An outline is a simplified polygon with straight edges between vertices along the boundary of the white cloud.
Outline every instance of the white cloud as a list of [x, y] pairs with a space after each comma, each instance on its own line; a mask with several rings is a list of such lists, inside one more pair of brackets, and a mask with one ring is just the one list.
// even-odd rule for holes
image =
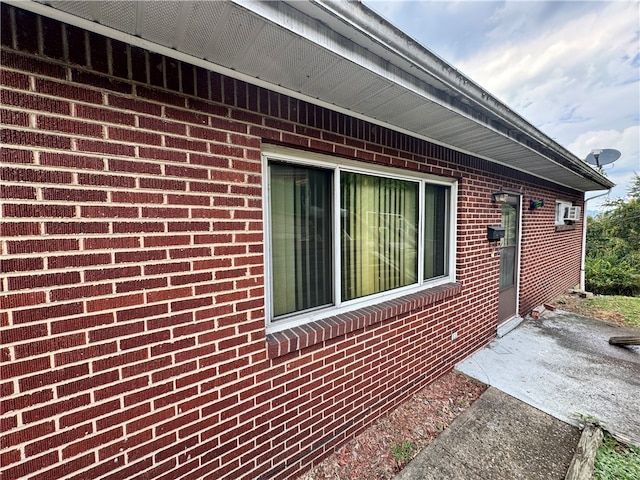
[[390, 2], [366, 1], [369, 5], [410, 35], [506, 103], [512, 109], [579, 157], [584, 158], [593, 148], [615, 148], [623, 152], [620, 160], [604, 171], [618, 185], [612, 192], [612, 196], [624, 196], [634, 172], [640, 172], [638, 127], [640, 116], [640, 1], [597, 2], [593, 1], [475, 2], [471, 1], [455, 2], [400, 1]]

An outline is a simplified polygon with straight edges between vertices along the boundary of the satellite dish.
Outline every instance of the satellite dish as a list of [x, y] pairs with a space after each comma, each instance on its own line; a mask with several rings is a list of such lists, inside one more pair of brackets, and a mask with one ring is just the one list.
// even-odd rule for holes
[[617, 150], [613, 149], [602, 149], [598, 150], [594, 150], [586, 156], [586, 163], [597, 166], [599, 168], [604, 165], [610, 164], [616, 161], [621, 156], [621, 152]]

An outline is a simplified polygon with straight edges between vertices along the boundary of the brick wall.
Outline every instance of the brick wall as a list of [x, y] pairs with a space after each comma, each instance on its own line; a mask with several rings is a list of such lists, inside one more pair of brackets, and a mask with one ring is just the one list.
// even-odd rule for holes
[[[2, 116], [2, 245], [1, 460], [3, 479], [104, 478], [290, 478], [310, 467], [418, 389], [439, 377], [495, 335], [499, 262], [486, 238], [486, 224], [500, 224], [500, 209], [490, 203], [490, 194], [501, 187], [548, 200], [543, 209], [524, 213], [521, 310], [523, 314], [578, 282], [581, 229], [557, 232], [553, 224], [554, 198], [580, 200], [575, 192], [565, 192], [523, 174], [294, 99], [2, 4], [1, 112]], [[460, 178], [457, 256], [458, 282], [317, 325], [303, 336], [265, 335], [264, 296], [261, 147], [266, 141], [403, 168]]]

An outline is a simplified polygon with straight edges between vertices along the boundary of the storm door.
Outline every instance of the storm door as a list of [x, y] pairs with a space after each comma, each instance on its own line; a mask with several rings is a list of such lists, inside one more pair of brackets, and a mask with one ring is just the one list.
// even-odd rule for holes
[[506, 203], [502, 203], [502, 221], [501, 225], [505, 228], [505, 237], [501, 239], [500, 254], [499, 304], [498, 313], [498, 325], [517, 315], [518, 280], [519, 236], [520, 214], [520, 196], [510, 195]]

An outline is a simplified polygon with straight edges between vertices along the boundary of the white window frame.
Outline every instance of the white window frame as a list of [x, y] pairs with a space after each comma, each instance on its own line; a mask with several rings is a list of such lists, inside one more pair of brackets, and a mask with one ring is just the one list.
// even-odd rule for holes
[[555, 210], [555, 225], [558, 226], [565, 225], [565, 218], [564, 220], [565, 213], [565, 209], [573, 206], [573, 202], [562, 200], [556, 200], [555, 205], [556, 205]]
[[[371, 165], [351, 160], [271, 145], [264, 145], [262, 151], [264, 232], [265, 284], [265, 313], [267, 333], [273, 333], [339, 314], [377, 304], [391, 299], [455, 281], [456, 277], [457, 200], [458, 194], [458, 179], [442, 177], [416, 172], [408, 172], [399, 169], [375, 165]], [[340, 232], [340, 218], [339, 211], [340, 199], [339, 176], [341, 171], [389, 177], [420, 183], [419, 196], [420, 213], [418, 223], [418, 273], [419, 281], [415, 284], [343, 302], [340, 298], [341, 286], [340, 263], [340, 242], [336, 240], [336, 232]], [[333, 210], [332, 214], [333, 238], [333, 281], [334, 305], [294, 313], [273, 319], [272, 295], [272, 266], [270, 200], [270, 182], [269, 163], [273, 161], [333, 170]], [[450, 190], [448, 206], [449, 226], [447, 233], [446, 246], [448, 258], [447, 270], [449, 274], [424, 281], [424, 218], [424, 187], [427, 183], [448, 186]]]

